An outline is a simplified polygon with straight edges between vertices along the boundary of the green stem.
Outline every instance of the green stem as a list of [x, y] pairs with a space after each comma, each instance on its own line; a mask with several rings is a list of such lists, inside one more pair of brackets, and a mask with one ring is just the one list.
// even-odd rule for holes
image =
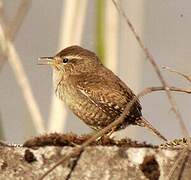
[[103, 63], [104, 61], [105, 50], [104, 43], [104, 29], [105, 11], [104, 13], [105, 7], [105, 0], [97, 0], [96, 3], [96, 52], [102, 61]]

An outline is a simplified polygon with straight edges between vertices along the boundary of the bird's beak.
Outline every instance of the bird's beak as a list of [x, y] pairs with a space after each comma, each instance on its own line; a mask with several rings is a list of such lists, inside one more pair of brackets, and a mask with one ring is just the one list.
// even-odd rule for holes
[[52, 57], [40, 57], [38, 60], [38, 65], [53, 65], [54, 63], [54, 58]]

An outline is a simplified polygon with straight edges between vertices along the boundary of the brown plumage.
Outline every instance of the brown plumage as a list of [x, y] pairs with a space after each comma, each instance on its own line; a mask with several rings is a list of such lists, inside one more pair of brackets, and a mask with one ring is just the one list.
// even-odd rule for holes
[[[78, 46], [72, 46], [63, 50], [53, 57], [49, 57], [41, 58], [40, 63], [43, 64], [49, 64], [53, 67], [54, 71], [54, 78], [55, 92], [58, 97], [66, 103], [73, 112], [75, 114], [89, 126], [94, 129], [97, 130], [104, 128], [120, 116], [124, 109], [127, 105], [135, 96], [131, 89], [127, 87], [125, 83], [121, 80], [111, 71], [101, 64], [99, 59], [96, 54], [90, 51]], [[115, 130], [123, 129], [129, 125], [136, 125], [149, 128], [151, 130], [157, 135], [164, 140], [166, 140], [151, 124], [142, 117], [141, 109], [142, 109], [138, 99], [137, 100], [132, 107], [129, 115], [125, 119], [123, 123], [118, 126]]]

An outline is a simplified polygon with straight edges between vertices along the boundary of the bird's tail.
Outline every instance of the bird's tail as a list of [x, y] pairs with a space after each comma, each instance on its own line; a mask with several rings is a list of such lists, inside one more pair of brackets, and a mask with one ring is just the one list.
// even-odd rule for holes
[[139, 126], [147, 128], [150, 130], [156, 135], [165, 141], [167, 141], [167, 140], [163, 135], [162, 136], [160, 132], [151, 125], [152, 124], [148, 122], [145, 118], [141, 116], [141, 118], [140, 116], [138, 120], [137, 118], [136, 124]]

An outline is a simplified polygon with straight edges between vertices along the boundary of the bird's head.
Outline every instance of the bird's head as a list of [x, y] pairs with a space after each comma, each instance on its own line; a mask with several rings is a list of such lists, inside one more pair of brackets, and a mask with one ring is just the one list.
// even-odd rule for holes
[[90, 72], [93, 70], [95, 70], [95, 67], [100, 64], [101, 64], [98, 58], [95, 53], [92, 52], [79, 46], [71, 46], [64, 49], [54, 56], [52, 57], [43, 57], [39, 58], [38, 64], [46, 64], [51, 65], [54, 69], [55, 70], [62, 73], [62, 72], [67, 75], [73, 75], [85, 72]]

